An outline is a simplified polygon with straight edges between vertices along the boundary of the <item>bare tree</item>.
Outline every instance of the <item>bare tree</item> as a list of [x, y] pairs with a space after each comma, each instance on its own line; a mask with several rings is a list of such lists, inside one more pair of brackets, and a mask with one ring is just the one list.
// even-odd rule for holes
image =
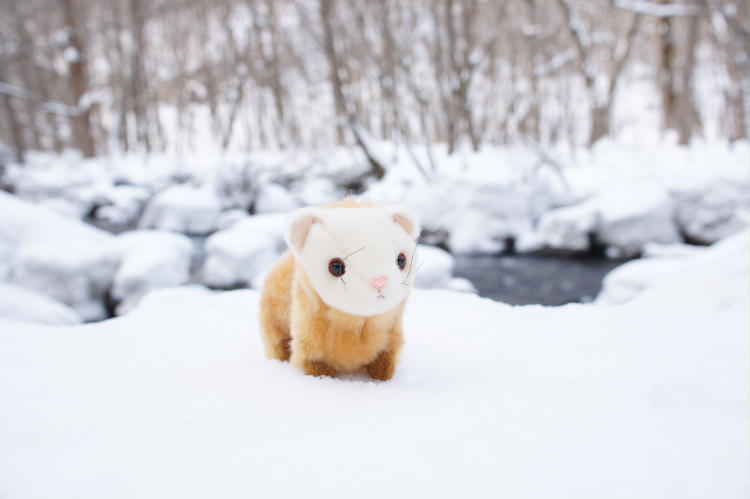
[[[597, 86], [597, 77], [594, 60], [596, 49], [581, 23], [581, 20], [575, 17], [570, 4], [570, 0], [556, 0], [558, 6], [563, 14], [564, 27], [573, 43], [577, 55], [576, 66], [578, 73], [582, 76], [586, 90], [591, 118], [591, 126], [588, 144], [592, 145], [605, 136], [609, 135], [611, 126], [611, 110], [620, 77], [624, 66], [630, 54], [641, 20], [641, 14], [633, 13], [625, 36], [617, 39], [621, 42], [613, 44], [608, 47], [607, 59], [610, 63], [608, 69], [601, 72], [607, 75], [608, 83], [606, 92], [601, 92]], [[608, 13], [611, 17], [615, 12], [610, 8]]]

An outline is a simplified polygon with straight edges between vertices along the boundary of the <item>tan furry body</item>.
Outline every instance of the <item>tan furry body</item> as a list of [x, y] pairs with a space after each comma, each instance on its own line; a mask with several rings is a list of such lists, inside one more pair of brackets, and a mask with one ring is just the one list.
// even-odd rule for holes
[[393, 309], [385, 313], [368, 317], [348, 314], [325, 304], [313, 288], [304, 270], [289, 251], [272, 268], [264, 285], [261, 297], [261, 328], [267, 357], [282, 360], [291, 360], [292, 364], [312, 375], [332, 375], [345, 372], [352, 372], [364, 367], [370, 376], [376, 379], [387, 380], [393, 376], [399, 352], [403, 343], [402, 330], [402, 317], [406, 299]]

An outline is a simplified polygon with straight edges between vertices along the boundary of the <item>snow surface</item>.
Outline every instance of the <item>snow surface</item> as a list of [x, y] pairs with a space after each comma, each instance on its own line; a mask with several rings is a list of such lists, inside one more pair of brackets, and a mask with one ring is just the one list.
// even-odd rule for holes
[[415, 290], [405, 314], [406, 346], [394, 380], [380, 383], [355, 375], [340, 379], [306, 377], [288, 364], [265, 359], [258, 331], [258, 291], [214, 293], [195, 287], [164, 290], [148, 295], [130, 315], [92, 325], [52, 327], [0, 321], [0, 498], [29, 497], [438, 497], [745, 498], [750, 492], [748, 348], [748, 234], [742, 234], [696, 255], [687, 257], [680, 271], [655, 281], [623, 306], [585, 305], [513, 307], [457, 292]]
[[0, 191], [0, 280], [42, 294], [55, 301], [68, 305], [85, 321], [101, 320], [108, 317], [107, 296], [115, 300], [117, 313], [124, 313], [131, 309], [144, 294], [157, 288], [181, 285], [189, 280], [193, 245], [188, 237], [173, 232], [145, 230], [131, 231], [115, 236], [74, 219], [63, 216]]
[[220, 202], [213, 190], [207, 186], [197, 187], [188, 184], [169, 187], [152, 198], [147, 205], [139, 224], [140, 228], [151, 228], [167, 230], [193, 235], [205, 235], [216, 230], [221, 207]]
[[0, 282], [0, 318], [52, 325], [70, 325], [82, 322], [81, 318], [73, 309], [42, 294], [16, 286]]
[[111, 254], [115, 255], [121, 263], [113, 279], [111, 295], [117, 302], [116, 311], [117, 315], [121, 315], [133, 309], [140, 299], [149, 292], [162, 288], [177, 286], [187, 283], [190, 277], [190, 267], [194, 244], [186, 236], [166, 231], [139, 230], [126, 232], [116, 238]]
[[114, 236], [71, 218], [65, 217], [0, 191], [0, 252], [3, 262], [0, 266], [0, 279], [40, 293], [70, 306], [85, 320], [94, 320], [106, 317], [103, 297], [108, 289], [118, 263], [109, 256], [108, 249]]
[[287, 248], [282, 234], [287, 214], [266, 214], [243, 218], [227, 229], [216, 232], [205, 241], [206, 258], [202, 270], [202, 282], [210, 286], [220, 288], [231, 288], [241, 286], [253, 286], [254, 279], [272, 267], [276, 260]]

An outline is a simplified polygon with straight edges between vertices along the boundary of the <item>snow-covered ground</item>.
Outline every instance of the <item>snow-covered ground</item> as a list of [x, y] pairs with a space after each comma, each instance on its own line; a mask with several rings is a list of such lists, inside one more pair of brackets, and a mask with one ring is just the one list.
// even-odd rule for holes
[[748, 345], [748, 233], [743, 233], [693, 255], [682, 252], [678, 271], [659, 273], [624, 305], [510, 306], [451, 291], [415, 290], [405, 316], [406, 347], [394, 380], [382, 383], [357, 375], [339, 379], [307, 377], [287, 364], [265, 359], [258, 334], [258, 291], [211, 292], [195, 287], [157, 291], [147, 296], [134, 311], [123, 317], [89, 325], [52, 327], [0, 320], [0, 498], [36, 497], [437, 497], [746, 498], [750, 492]]

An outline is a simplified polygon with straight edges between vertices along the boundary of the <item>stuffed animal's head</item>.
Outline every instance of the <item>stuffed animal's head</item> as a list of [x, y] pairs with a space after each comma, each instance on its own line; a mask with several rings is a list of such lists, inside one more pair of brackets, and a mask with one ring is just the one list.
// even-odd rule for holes
[[292, 213], [285, 235], [287, 243], [304, 269], [315, 291], [327, 305], [347, 313], [362, 316], [372, 316], [393, 309], [405, 299], [411, 287], [417, 267], [414, 261], [416, 245], [415, 239], [419, 231], [416, 219], [410, 211], [401, 205], [385, 205], [381, 206], [327, 208], [323, 207], [302, 208]]

